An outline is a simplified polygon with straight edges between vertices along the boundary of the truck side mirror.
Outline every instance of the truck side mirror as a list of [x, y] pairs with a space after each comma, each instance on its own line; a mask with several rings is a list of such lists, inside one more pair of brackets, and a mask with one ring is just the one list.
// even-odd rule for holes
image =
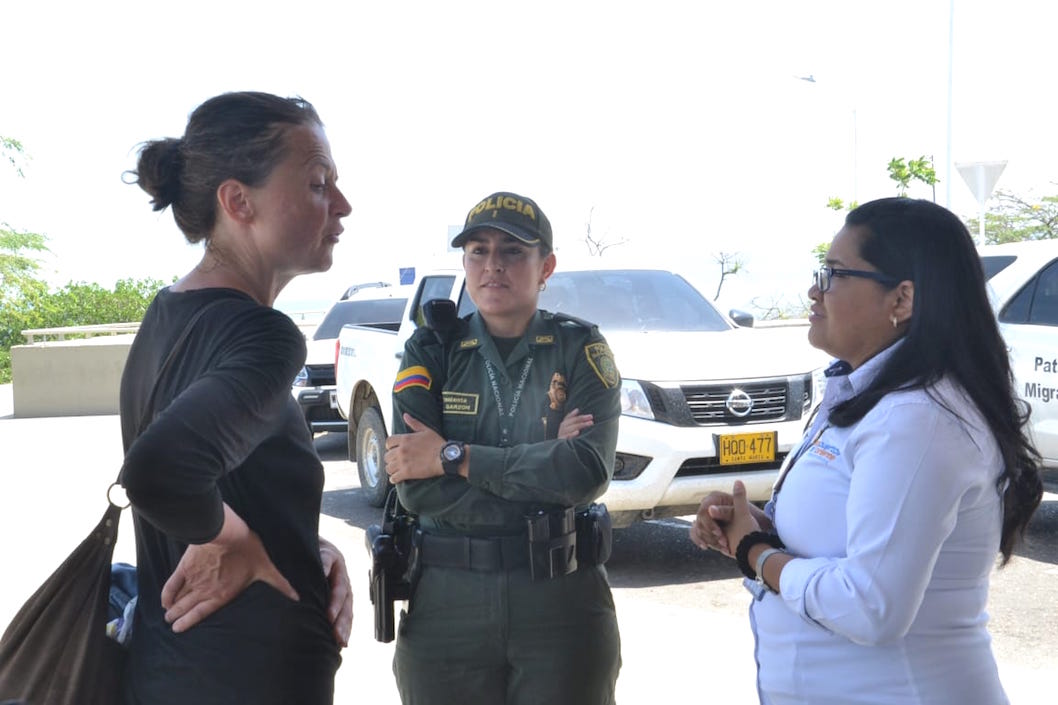
[[733, 320], [735, 324], [741, 327], [753, 327], [754, 323], [754, 318], [752, 314], [738, 309], [731, 309], [729, 312], [729, 317]]

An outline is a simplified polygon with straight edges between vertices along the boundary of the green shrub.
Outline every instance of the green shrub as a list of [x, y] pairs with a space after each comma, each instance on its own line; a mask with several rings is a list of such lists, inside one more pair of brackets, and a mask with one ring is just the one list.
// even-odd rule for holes
[[153, 279], [124, 279], [117, 282], [112, 291], [93, 283], [71, 282], [56, 291], [48, 291], [45, 285], [37, 280], [24, 281], [17, 295], [4, 297], [0, 302], [0, 384], [11, 383], [10, 347], [26, 343], [21, 331], [30, 329], [120, 323], [141, 321], [148, 305], [157, 291], [165, 285], [162, 281]]

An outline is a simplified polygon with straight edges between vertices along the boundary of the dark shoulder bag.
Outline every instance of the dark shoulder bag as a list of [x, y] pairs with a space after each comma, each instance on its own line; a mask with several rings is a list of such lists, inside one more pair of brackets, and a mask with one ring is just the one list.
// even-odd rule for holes
[[[27, 705], [115, 705], [119, 700], [126, 648], [105, 633], [110, 605], [112, 559], [122, 507], [112, 501], [108, 490], [109, 505], [95, 528], [23, 605], [0, 638], [0, 701], [10, 700]], [[197, 321], [210, 308], [211, 303], [194, 314], [160, 368], [146, 406], [141, 428], [146, 425], [158, 386]]]

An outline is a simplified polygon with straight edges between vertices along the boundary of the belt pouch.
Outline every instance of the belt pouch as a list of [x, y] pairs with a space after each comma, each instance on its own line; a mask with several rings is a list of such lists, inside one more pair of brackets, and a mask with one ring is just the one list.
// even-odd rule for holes
[[530, 572], [532, 581], [549, 579], [573, 573], [577, 568], [577, 538], [574, 508], [567, 508], [552, 512], [541, 511], [526, 518], [529, 546]]
[[586, 565], [597, 565], [604, 564], [610, 556], [612, 551], [612, 521], [605, 504], [599, 503], [594, 503], [584, 510], [578, 513], [576, 517], [577, 548], [577, 560]]

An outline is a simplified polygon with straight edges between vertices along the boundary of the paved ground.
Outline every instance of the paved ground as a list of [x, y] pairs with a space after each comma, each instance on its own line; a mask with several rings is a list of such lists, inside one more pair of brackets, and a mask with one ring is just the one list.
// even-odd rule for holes
[[[10, 385], [0, 385], [0, 537], [0, 559], [6, 567], [0, 585], [0, 625], [6, 625], [25, 599], [98, 520], [105, 506], [105, 489], [118, 473], [122, 454], [117, 416], [22, 419], [12, 417]], [[658, 585], [642, 580], [614, 591], [622, 630], [623, 666], [618, 685], [620, 703], [674, 702], [685, 698], [716, 698], [730, 705], [755, 702], [752, 644], [743, 614], [705, 609], [700, 605], [655, 598]], [[344, 443], [340, 451], [323, 448], [328, 477], [320, 533], [337, 543], [347, 557], [355, 591], [354, 630], [336, 681], [336, 704], [399, 705], [391, 669], [393, 645], [374, 642], [371, 608], [365, 586], [368, 563], [362, 535], [369, 518], [378, 514], [361, 499], [354, 465], [344, 460]], [[114, 559], [135, 562], [131, 524], [124, 518]], [[735, 600], [742, 597], [729, 572], [724, 572]]]
[[[624, 663], [618, 685], [619, 702], [624, 704], [715, 701], [730, 705], [755, 703], [752, 641], [745, 617], [746, 597], [732, 563], [712, 553], [699, 551], [687, 540], [685, 519], [646, 523], [618, 532], [609, 568], [621, 626]], [[26, 419], [12, 418], [11, 385], [0, 385], [0, 559], [5, 567], [0, 585], [0, 625], [6, 625], [22, 602], [96, 522], [105, 505], [105, 488], [118, 472], [122, 454], [117, 416]], [[1058, 495], [1049, 494], [1029, 533], [1029, 540], [1011, 565], [994, 576], [990, 606], [995, 649], [1004, 683], [1013, 703], [1052, 701], [1045, 694], [1058, 670], [1058, 593], [1054, 586], [1058, 571]], [[364, 527], [377, 520], [378, 510], [368, 507], [360, 495], [355, 466], [347, 461], [343, 436], [331, 433], [316, 439], [327, 473], [320, 532], [337, 543], [347, 557], [356, 595], [354, 631], [336, 682], [336, 703], [368, 702], [377, 705], [398, 705], [391, 669], [392, 646], [374, 642], [371, 610], [365, 587], [368, 564], [363, 541]], [[119, 538], [115, 559], [134, 561], [130, 522]]]

